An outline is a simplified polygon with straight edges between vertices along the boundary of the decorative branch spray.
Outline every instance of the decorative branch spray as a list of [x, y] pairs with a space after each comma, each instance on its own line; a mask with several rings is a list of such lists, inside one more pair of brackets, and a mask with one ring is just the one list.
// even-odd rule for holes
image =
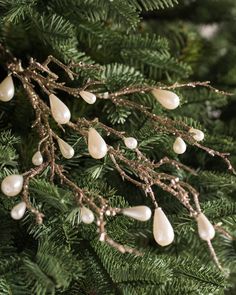
[[[129, 108], [133, 108], [147, 116], [155, 126], [156, 122], [163, 127], [164, 131], [174, 136], [173, 151], [178, 154], [183, 154], [186, 150], [187, 146], [185, 142], [203, 149], [211, 155], [220, 157], [228, 164], [228, 169], [235, 173], [226, 154], [213, 150], [198, 143], [204, 139], [204, 133], [200, 130], [187, 126], [182, 122], [178, 122], [178, 126], [182, 126], [181, 130], [177, 129], [175, 122], [167, 117], [158, 116], [148, 111], [144, 106], [122, 98], [123, 95], [144, 92], [151, 92], [157, 101], [166, 109], [172, 110], [178, 107], [180, 101], [178, 96], [169, 89], [181, 87], [194, 87], [198, 85], [210, 88], [219, 93], [219, 91], [210, 86], [208, 82], [197, 82], [185, 84], [177, 84], [153, 89], [149, 85], [126, 88], [115, 93], [95, 94], [87, 89], [95, 83], [88, 82], [83, 88], [74, 88], [68, 87], [61, 83], [57, 82], [58, 76], [49, 69], [49, 64], [53, 62], [63, 69], [72, 80], [77, 74], [72, 71], [72, 67], [83, 67], [82, 63], [78, 65], [70, 64], [68, 67], [50, 55], [42, 65], [31, 58], [29, 67], [23, 69], [19, 61], [13, 58], [8, 67], [11, 74], [0, 83], [0, 101], [7, 102], [14, 97], [14, 87], [12, 75], [18, 78], [22, 83], [31, 104], [35, 112], [35, 121], [33, 126], [38, 132], [40, 140], [39, 148], [32, 157], [32, 162], [35, 167], [21, 175], [9, 175], [1, 182], [1, 190], [6, 196], [11, 197], [21, 194], [23, 201], [14, 206], [11, 211], [12, 218], [18, 220], [24, 216], [26, 209], [35, 214], [37, 223], [42, 223], [44, 215], [33, 206], [29, 199], [29, 181], [44, 171], [47, 167], [51, 167], [51, 181], [56, 173], [62, 182], [72, 190], [80, 207], [80, 218], [83, 223], [90, 224], [96, 219], [99, 235], [99, 240], [107, 243], [121, 252], [139, 253], [137, 250], [118, 243], [111, 239], [108, 235], [105, 228], [105, 217], [120, 214], [145, 222], [151, 218], [152, 212], [150, 208], [142, 205], [129, 208], [112, 208], [104, 197], [98, 195], [92, 199], [90, 192], [77, 186], [63, 171], [62, 167], [57, 163], [55, 155], [56, 151], [54, 143], [58, 145], [61, 155], [68, 160], [74, 156], [74, 149], [54, 132], [49, 123], [50, 115], [56, 121], [59, 126], [63, 124], [77, 132], [84, 137], [88, 145], [88, 153], [95, 159], [101, 159], [106, 156], [110, 158], [121, 177], [141, 189], [152, 200], [154, 207], [153, 230], [154, 239], [161, 246], [166, 246], [174, 242], [174, 230], [168, 218], [158, 204], [152, 188], [155, 184], [176, 198], [189, 210], [189, 214], [196, 220], [200, 238], [206, 241], [213, 257], [218, 266], [221, 267], [210, 241], [214, 238], [215, 230], [213, 226], [207, 218], [201, 211], [198, 199], [198, 192], [190, 185], [169, 174], [157, 171], [164, 163], [195, 173], [191, 169], [180, 163], [166, 157], [156, 163], [148, 159], [138, 148], [138, 143], [136, 139], [103, 124], [97, 121], [89, 121], [84, 118], [79, 118], [76, 123], [71, 122], [71, 114], [69, 109], [56, 94], [57, 90], [63, 91], [76, 98], [80, 97], [89, 104], [95, 103], [97, 99], [108, 99], [117, 105]], [[122, 140], [125, 146], [133, 152], [136, 156], [134, 160], [129, 160], [121, 150], [108, 145], [97, 128], [106, 133], [114, 135]], [[34, 88], [35, 83], [47, 94], [49, 100], [46, 104], [36, 92]], [[135, 179], [122, 169], [124, 163], [139, 176]], [[193, 197], [195, 208], [190, 204], [191, 196]], [[48, 75], [47, 78], [38, 73], [43, 72]]]

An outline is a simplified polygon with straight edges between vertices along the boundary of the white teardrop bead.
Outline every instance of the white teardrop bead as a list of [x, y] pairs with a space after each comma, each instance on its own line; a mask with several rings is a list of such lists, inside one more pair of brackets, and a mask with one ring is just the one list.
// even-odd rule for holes
[[197, 217], [198, 232], [201, 239], [208, 241], [214, 238], [215, 234], [215, 230], [213, 226], [208, 219], [203, 213], [200, 213]]
[[204, 138], [204, 134], [201, 130], [193, 128], [190, 128], [189, 132], [192, 134], [193, 138], [197, 141], [202, 141]]
[[24, 202], [20, 202], [20, 203], [14, 206], [11, 211], [11, 216], [14, 220], [18, 220], [22, 218], [24, 216], [26, 209], [26, 203]]
[[131, 149], [135, 149], [137, 147], [138, 143], [136, 139], [132, 137], [126, 137], [125, 139], [124, 137], [124, 142], [127, 148]]
[[60, 124], [65, 124], [69, 122], [71, 117], [71, 115], [70, 111], [66, 105], [56, 96], [54, 94], [50, 94], [49, 96], [50, 104], [52, 115], [55, 121]]
[[174, 93], [170, 91], [166, 90], [158, 89], [154, 89], [153, 88], [152, 93], [154, 96], [163, 107], [170, 110], [176, 109], [179, 105], [180, 101], [178, 96]]
[[184, 141], [181, 137], [177, 137], [173, 145], [173, 149], [176, 154], [183, 154], [186, 150], [187, 147], [185, 142]]
[[21, 192], [23, 185], [23, 177], [22, 175], [14, 174], [12, 175], [10, 175], [5, 178], [4, 179], [1, 184], [1, 189], [3, 193], [7, 196], [15, 196]]
[[135, 207], [126, 208], [122, 209], [121, 212], [124, 215], [135, 219], [141, 221], [145, 221], [149, 220], [152, 214], [151, 209], [149, 207], [145, 206], [133, 206]]
[[0, 84], [0, 101], [4, 101], [5, 102], [9, 101], [13, 98], [14, 94], [14, 87], [13, 80], [11, 75], [10, 75], [4, 79]]
[[107, 147], [106, 143], [99, 133], [93, 128], [90, 128], [88, 134], [88, 149], [89, 153], [92, 157], [96, 159], [100, 159], [104, 157], [107, 153]]
[[83, 206], [84, 207], [81, 207], [80, 211], [81, 221], [86, 224], [91, 224], [94, 220], [94, 216], [93, 212], [89, 209], [87, 207]]
[[153, 231], [154, 237], [157, 243], [162, 246], [166, 246], [172, 243], [174, 239], [174, 232], [172, 226], [169, 221], [165, 214], [162, 210], [161, 208], [156, 208], [158, 209], [155, 209], [153, 225]]
[[96, 102], [96, 98], [95, 94], [92, 93], [87, 91], [82, 91], [79, 93], [80, 95], [84, 100], [86, 102], [89, 104], [94, 104]]
[[69, 159], [73, 157], [74, 155], [74, 149], [66, 142], [60, 138], [58, 138], [58, 142], [59, 148], [63, 157], [67, 159]]
[[43, 163], [43, 159], [42, 155], [40, 151], [38, 151], [33, 155], [32, 159], [32, 163], [36, 166], [38, 166], [42, 164]]

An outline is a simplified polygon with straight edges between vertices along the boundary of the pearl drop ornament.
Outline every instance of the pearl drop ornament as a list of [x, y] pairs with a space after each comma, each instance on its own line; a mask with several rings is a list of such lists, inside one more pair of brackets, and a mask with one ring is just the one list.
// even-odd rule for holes
[[91, 224], [94, 220], [94, 215], [92, 211], [88, 208], [84, 206], [82, 207], [81, 207], [80, 211], [81, 221], [86, 224]]
[[100, 159], [104, 157], [107, 153], [107, 147], [106, 143], [99, 133], [93, 128], [90, 128], [88, 134], [88, 149], [89, 153], [92, 157], [96, 159]]
[[149, 220], [152, 214], [151, 209], [149, 207], [145, 206], [133, 206], [135, 207], [126, 208], [122, 209], [121, 212], [124, 215], [135, 219], [141, 221], [145, 221]]
[[159, 207], [155, 209], [153, 224], [153, 232], [155, 240], [158, 244], [162, 246], [166, 246], [172, 243], [174, 239], [174, 232], [172, 226], [167, 217], [160, 207]]
[[32, 159], [32, 163], [36, 166], [38, 166], [42, 164], [43, 163], [43, 159], [42, 155], [40, 151], [38, 151], [33, 155]]
[[19, 220], [24, 216], [26, 209], [26, 203], [24, 202], [20, 202], [20, 203], [14, 206], [11, 211], [11, 217], [15, 220]]
[[215, 230], [213, 226], [208, 219], [203, 213], [201, 213], [197, 216], [196, 220], [197, 218], [198, 231], [199, 235], [202, 240], [208, 241], [214, 238], [215, 234]]
[[84, 100], [86, 102], [89, 104], [94, 104], [96, 102], [96, 98], [95, 94], [92, 93], [87, 91], [82, 91], [79, 93], [80, 95]]
[[204, 138], [204, 134], [201, 130], [193, 128], [190, 128], [189, 132], [192, 134], [193, 138], [197, 141], [202, 141]]
[[67, 159], [69, 159], [73, 157], [74, 155], [74, 149], [66, 142], [60, 138], [58, 138], [58, 142], [59, 148], [63, 157]]
[[124, 137], [124, 142], [127, 148], [131, 149], [135, 149], [136, 148], [138, 144], [137, 140], [133, 137], [126, 137], [125, 139]]
[[177, 137], [173, 145], [173, 149], [176, 154], [183, 154], [186, 150], [187, 147], [185, 142], [184, 141], [181, 137]]
[[0, 101], [6, 102], [11, 100], [13, 98], [15, 90], [14, 91], [14, 86], [12, 77], [13, 76], [9, 75], [0, 83]]
[[12, 175], [8, 175], [10, 176], [5, 177], [1, 184], [1, 189], [3, 193], [7, 196], [12, 197], [10, 196], [15, 196], [20, 193], [23, 187], [23, 177], [22, 175], [14, 174]]
[[162, 106], [167, 109], [171, 110], [176, 109], [179, 105], [180, 101], [178, 96], [174, 93], [170, 91], [166, 90], [158, 89], [153, 89], [152, 92], [153, 95]]
[[52, 116], [57, 123], [61, 124], [65, 124], [69, 122], [71, 117], [71, 114], [69, 109], [56, 95], [52, 94], [50, 94], [49, 97]]

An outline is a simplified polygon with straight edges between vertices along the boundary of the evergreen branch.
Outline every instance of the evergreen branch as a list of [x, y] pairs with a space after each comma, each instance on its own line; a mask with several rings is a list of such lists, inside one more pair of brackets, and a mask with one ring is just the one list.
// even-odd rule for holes
[[177, 1], [179, 0], [155, 0], [147, 1], [143, 0], [139, 1], [135, 0], [129, 0], [132, 4], [137, 6], [137, 8], [141, 10], [144, 9], [148, 11], [151, 10], [159, 9], [163, 9], [166, 7], [172, 7], [179, 2]]

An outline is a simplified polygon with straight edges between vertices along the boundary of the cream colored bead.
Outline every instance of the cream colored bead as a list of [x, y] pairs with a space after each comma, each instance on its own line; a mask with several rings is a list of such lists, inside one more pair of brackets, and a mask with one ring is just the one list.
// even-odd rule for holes
[[109, 97], [109, 92], [105, 92], [104, 94], [103, 92], [103, 97], [104, 99], [108, 99]]
[[15, 90], [14, 91], [14, 86], [12, 77], [13, 76], [9, 75], [0, 83], [0, 101], [6, 102], [11, 100], [13, 98]]
[[100, 159], [104, 157], [107, 153], [107, 147], [106, 143], [99, 133], [93, 128], [90, 128], [88, 134], [88, 149], [89, 153], [92, 157], [96, 159]]
[[94, 220], [94, 215], [92, 211], [88, 208], [84, 206], [82, 207], [81, 207], [80, 211], [81, 221], [86, 224], [91, 224]]
[[52, 116], [57, 123], [61, 124], [65, 124], [69, 122], [71, 117], [71, 114], [69, 109], [56, 95], [52, 94], [50, 94], [49, 97]]
[[200, 213], [197, 217], [198, 232], [201, 239], [208, 241], [214, 238], [215, 234], [215, 230], [213, 226], [208, 219], [203, 213]]
[[74, 149], [66, 142], [60, 138], [58, 138], [58, 142], [59, 148], [63, 157], [67, 159], [69, 159], [73, 157], [74, 155]]
[[181, 137], [177, 137], [173, 145], [173, 149], [176, 154], [183, 154], [186, 150], [187, 147], [185, 142], [184, 141]]
[[125, 139], [124, 137], [124, 142], [127, 148], [132, 149], [136, 149], [137, 145], [138, 145], [137, 140], [133, 137], [126, 137]]
[[94, 104], [96, 101], [96, 95], [90, 92], [86, 91], [82, 91], [79, 93], [80, 95], [84, 100], [86, 102], [89, 104]]
[[162, 210], [161, 208], [156, 208], [158, 209], [155, 209], [153, 224], [153, 231], [154, 237], [157, 243], [162, 246], [166, 246], [172, 243], [174, 239], [174, 232], [171, 224], [165, 214]]
[[152, 93], [154, 96], [163, 107], [170, 110], [176, 109], [179, 105], [180, 101], [178, 96], [174, 93], [170, 91], [166, 90], [158, 89], [154, 89], [153, 88]]
[[135, 207], [126, 208], [122, 209], [121, 212], [124, 215], [135, 219], [141, 221], [145, 221], [149, 220], [152, 214], [151, 209], [149, 207], [145, 206], [133, 206]]
[[190, 128], [189, 132], [192, 134], [193, 138], [197, 141], [202, 141], [204, 138], [204, 134], [201, 130], [193, 128]]
[[8, 175], [10, 176], [5, 177], [1, 184], [1, 189], [3, 193], [7, 196], [12, 197], [10, 196], [15, 196], [20, 193], [23, 187], [23, 177], [22, 175], [14, 174], [12, 175]]
[[18, 220], [22, 218], [24, 216], [26, 209], [26, 203], [24, 202], [20, 202], [20, 203], [14, 206], [11, 211], [11, 216], [14, 220]]
[[43, 159], [42, 155], [40, 151], [39, 151], [35, 152], [35, 153], [32, 158], [32, 163], [36, 166], [38, 166], [42, 164], [43, 163]]

